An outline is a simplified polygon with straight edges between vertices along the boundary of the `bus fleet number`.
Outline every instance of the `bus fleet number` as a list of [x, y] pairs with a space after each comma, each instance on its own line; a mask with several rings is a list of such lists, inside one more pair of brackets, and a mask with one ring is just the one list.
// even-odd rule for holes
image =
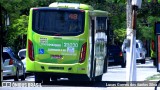
[[64, 47], [78, 47], [78, 43], [64, 43]]

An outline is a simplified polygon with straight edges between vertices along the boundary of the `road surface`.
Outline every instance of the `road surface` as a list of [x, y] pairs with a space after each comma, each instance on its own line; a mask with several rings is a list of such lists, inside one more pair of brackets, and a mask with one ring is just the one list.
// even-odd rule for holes
[[[64, 83], [54, 84], [56, 83], [49, 85], [41, 85], [45, 87], [1, 87], [0, 90], [29, 90], [33, 89], [42, 90], [46, 89], [47, 90], [51, 89], [54, 90], [76, 90], [74, 89], [79, 90], [156, 90], [155, 87], [108, 87], [106, 86], [107, 82], [114, 81], [112, 82], [123, 81], [121, 82], [126, 81], [126, 70], [125, 68], [121, 68], [121, 66], [109, 66], [108, 69], [108, 73], [104, 74], [102, 79], [104, 79], [102, 80], [106, 82], [102, 82], [94, 84], [89, 85], [84, 83], [80, 83], [83, 85], [78, 85], [74, 83], [72, 85]], [[146, 78], [155, 74], [158, 74], [157, 69], [153, 66], [153, 62], [151, 61], [146, 61], [146, 64], [137, 64], [137, 81], [142, 81], [146, 80]], [[29, 81], [34, 81], [34, 76], [32, 75], [30, 76], [28, 76], [25, 81], [22, 82]], [[6, 79], [8, 80], [3, 80], [6, 81], [15, 81], [12, 79]], [[63, 78], [62, 80], [68, 80]], [[160, 90], [160, 86], [159, 88], [156, 89], [159, 90]], [[20, 83], [23, 81], [19, 81]], [[53, 83], [52, 81], [51, 83]]]

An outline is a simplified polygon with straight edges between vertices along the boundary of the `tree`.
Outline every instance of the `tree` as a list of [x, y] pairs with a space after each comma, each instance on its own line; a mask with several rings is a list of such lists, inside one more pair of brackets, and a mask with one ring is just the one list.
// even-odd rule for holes
[[119, 44], [120, 43], [121, 44], [126, 37], [126, 29], [122, 28], [123, 29], [118, 29], [114, 30], [114, 34], [115, 42], [117, 42]]
[[[25, 48], [26, 39], [25, 36], [27, 32], [28, 19], [29, 11], [30, 8], [33, 7], [48, 6], [50, 3], [56, 1], [54, 0], [0, 0], [0, 4], [4, 7], [9, 14], [10, 20], [11, 25], [9, 27], [6, 35], [3, 35], [3, 38], [5, 38], [4, 43], [5, 43], [4, 45], [8, 46], [12, 46], [15, 51], [17, 51], [22, 48]], [[22, 41], [20, 42], [17, 41], [20, 40], [22, 39]]]
[[24, 15], [20, 16], [20, 18], [14, 20], [12, 24], [9, 29], [8, 33], [6, 35], [7, 39], [6, 37], [5, 39], [7, 46], [12, 46], [16, 52], [17, 51], [20, 49], [25, 48], [26, 44], [25, 46], [26, 40], [27, 39], [23, 37], [25, 37], [27, 33], [28, 23], [28, 16]]
[[[29, 9], [32, 7], [40, 7], [47, 6], [51, 3], [56, 2], [68, 2], [83, 3], [88, 4], [94, 7], [94, 9], [98, 9], [107, 11], [109, 12], [109, 16], [111, 28], [111, 32], [113, 31], [115, 35], [114, 36], [116, 42], [122, 42], [122, 40], [125, 36], [126, 35], [124, 31], [126, 30], [126, 0], [84, 0], [0, 0], [0, 4], [8, 11], [10, 17], [11, 25], [9, 28], [7, 35], [8, 36], [3, 36], [5, 37], [7, 41], [7, 45], [14, 45], [15, 42], [17, 37], [25, 35], [27, 31], [27, 24], [29, 12]], [[154, 21], [152, 23], [151, 20], [160, 20], [158, 19], [157, 19], [160, 15], [160, 4], [156, 2], [158, 1], [159, 2], [160, 0], [150, 0], [152, 2], [149, 2], [149, 0], [143, 0], [143, 1], [147, 1], [142, 4], [142, 8], [139, 10], [138, 11], [138, 18], [137, 37], [141, 39], [141, 38], [145, 39], [150, 38], [148, 34], [154, 33], [153, 32], [153, 25]], [[155, 19], [151, 19], [151, 17], [154, 17]]]
[[154, 40], [155, 36], [154, 31], [154, 26], [155, 22], [160, 21], [160, 18], [158, 17], [152, 16], [150, 16], [146, 18], [147, 20], [147, 25], [143, 23], [139, 23], [138, 26], [138, 30], [139, 34], [138, 32], [138, 38], [142, 40], [142, 39], [145, 40]]

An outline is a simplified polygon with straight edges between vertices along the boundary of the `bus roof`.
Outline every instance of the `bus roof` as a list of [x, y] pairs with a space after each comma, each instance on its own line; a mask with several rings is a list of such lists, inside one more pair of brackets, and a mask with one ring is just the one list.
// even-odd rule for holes
[[55, 2], [53, 3], [52, 3], [48, 6], [51, 7], [64, 8], [72, 8], [76, 9], [89, 10], [94, 10], [92, 6], [86, 4], [74, 3], [65, 3]]
[[110, 14], [106, 11], [98, 10], [92, 10], [94, 11], [89, 11], [90, 15], [93, 16], [108, 16]]

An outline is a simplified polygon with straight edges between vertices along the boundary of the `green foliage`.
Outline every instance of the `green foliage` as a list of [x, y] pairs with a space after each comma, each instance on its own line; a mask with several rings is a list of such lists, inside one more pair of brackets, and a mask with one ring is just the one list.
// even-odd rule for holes
[[125, 38], [126, 34], [126, 29], [122, 28], [120, 29], [118, 29], [114, 30], [114, 37], [116, 42], [120, 43], [124, 42], [123, 41], [126, 37]]
[[12, 22], [12, 19], [19, 18], [20, 15], [22, 15], [21, 10], [24, 10], [30, 8], [33, 4], [32, 5], [33, 1], [34, 0], [1, 0], [0, 4], [6, 9], [9, 14], [11, 18], [11, 20]]
[[138, 22], [138, 30], [137, 28], [138, 32], [137, 30], [138, 34], [137, 32], [137, 38], [141, 39], [142, 40], [154, 40], [155, 38], [154, 30], [154, 26], [155, 22], [160, 21], [160, 18], [155, 16], [149, 16], [145, 19], [146, 21], [146, 23], [142, 22], [143, 23]]
[[[83, 3], [88, 4], [94, 7], [94, 9], [98, 9], [107, 11], [110, 13], [109, 16], [110, 22], [111, 24], [110, 29], [114, 34], [115, 43], [116, 42], [122, 42], [126, 35], [126, 1], [128, 0], [0, 0], [0, 4], [6, 9], [9, 14], [11, 23], [11, 25], [8, 29], [8, 31], [7, 36], [3, 36], [5, 37], [5, 40], [8, 46], [14, 46], [16, 49], [18, 45], [18, 43], [17, 45], [19, 39], [21, 39], [23, 38], [18, 36], [21, 36], [26, 35], [27, 31], [28, 20], [29, 10], [32, 7], [47, 7], [50, 3], [57, 2], [64, 2]], [[137, 38], [140, 39], [146, 40], [150, 39], [154, 39], [155, 36], [153, 32], [154, 32], [154, 24], [156, 21], [160, 21], [159, 17], [160, 15], [160, 4], [158, 3], [147, 2], [143, 2], [142, 7], [142, 8], [138, 10], [137, 25]], [[21, 42], [20, 44], [20, 48], [24, 47]], [[160, 0], [158, 0], [158, 2], [160, 1]], [[145, 1], [147, 0], [142, 0]], [[24, 41], [25, 42], [26, 38]]]
[[126, 0], [109, 0], [113, 3], [118, 3], [116, 4], [122, 3], [126, 3]]
[[160, 74], [155, 74], [155, 75], [147, 77], [147, 81], [156, 81], [160, 80]]
[[15, 20], [14, 21], [14, 22], [12, 26], [13, 30], [16, 30], [17, 34], [18, 35], [27, 34], [28, 20], [28, 16], [24, 15], [20, 16], [20, 18]]
[[145, 26], [141, 26], [138, 30], [138, 37], [137, 38], [142, 40], [147, 39], [145, 40], [150, 40], [152, 37], [153, 31], [151, 27]]
[[26, 38], [21, 37], [24, 36], [27, 34], [28, 20], [28, 16], [24, 15], [23, 15], [21, 16], [20, 17], [20, 18], [14, 20], [12, 24], [9, 28], [9, 30], [6, 36], [8, 38], [5, 38], [7, 42], [6, 41], [7, 46], [14, 46], [15, 51], [16, 51], [22, 48], [25, 48], [25, 44], [23, 43], [26, 43]]

